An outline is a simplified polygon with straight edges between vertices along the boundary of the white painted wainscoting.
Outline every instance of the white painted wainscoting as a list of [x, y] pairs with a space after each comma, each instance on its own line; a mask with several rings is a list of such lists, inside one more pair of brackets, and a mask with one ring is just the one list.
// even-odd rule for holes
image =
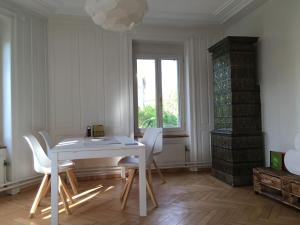
[[[47, 19], [36, 14], [18, 7], [9, 1], [4, 0], [0, 2], [0, 11], [1, 15], [7, 18], [11, 23], [11, 106], [11, 122], [6, 123], [9, 125], [11, 123], [12, 133], [8, 127], [3, 127], [4, 144], [8, 146], [8, 157], [9, 161], [8, 170], [8, 178], [10, 182], [14, 182], [36, 176], [33, 167], [32, 153], [28, 145], [24, 140], [22, 136], [28, 133], [32, 133], [36, 134], [37, 130], [47, 129], [47, 90], [48, 86], [47, 81]], [[1, 111], [6, 110], [5, 106]]]
[[52, 134], [58, 139], [66, 135], [84, 135], [87, 125], [98, 123], [105, 125], [105, 130], [108, 135], [129, 133], [128, 121], [129, 117], [127, 101], [129, 103], [128, 80], [128, 72], [122, 68], [128, 59], [124, 55], [123, 45], [124, 37], [120, 34], [116, 34], [108, 32], [103, 32], [95, 26], [84, 24], [58, 23], [50, 22], [49, 29], [49, 72], [50, 120], [50, 129]]
[[[207, 52], [208, 46], [216, 40], [223, 33], [218, 29], [208, 30], [210, 29], [158, 28], [142, 28], [127, 34], [112, 33], [104, 31], [89, 21], [84, 19], [67, 17], [50, 18], [49, 25], [49, 123], [50, 132], [56, 141], [69, 136], [81, 136], [85, 134], [86, 125], [97, 123], [103, 124], [107, 135], [133, 135], [133, 110], [132, 101], [133, 97], [132, 78], [132, 40], [138, 40], [180, 42], [185, 45], [185, 51], [187, 56], [187, 85], [192, 87], [188, 92], [186, 98], [187, 119], [189, 119], [187, 130], [188, 138], [164, 139], [165, 152], [158, 159], [159, 164], [164, 167], [173, 167], [190, 165], [190, 161], [195, 165], [210, 166], [210, 141], [209, 133], [212, 126], [211, 85], [211, 76], [209, 56]], [[84, 160], [77, 162], [77, 168], [82, 171], [95, 171], [98, 167], [106, 171], [115, 166], [118, 159], [106, 159], [104, 160]], [[190, 151], [186, 154], [186, 146]]]
[[[61, 22], [56, 22], [50, 21], [49, 28], [49, 94], [50, 98], [49, 105], [50, 113], [49, 122], [50, 132], [56, 141], [68, 136], [81, 136], [85, 135], [87, 125], [98, 124], [104, 124], [106, 135], [130, 135], [129, 126], [129, 83], [128, 70], [123, 66], [128, 64], [128, 58], [125, 54], [126, 41], [126, 37], [121, 34], [108, 32], [104, 32], [93, 24], [83, 23]], [[117, 159], [109, 159], [105, 160], [97, 160], [81, 161], [77, 163], [77, 167], [94, 167], [99, 166], [103, 167], [116, 164]]]

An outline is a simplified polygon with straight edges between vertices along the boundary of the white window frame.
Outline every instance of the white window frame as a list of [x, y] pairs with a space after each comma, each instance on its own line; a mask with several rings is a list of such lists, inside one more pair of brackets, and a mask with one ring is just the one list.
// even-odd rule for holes
[[163, 128], [164, 135], [186, 135], [185, 105], [185, 101], [184, 66], [183, 55], [179, 54], [163, 54], [157, 53], [153, 54], [145, 53], [133, 53], [133, 69], [134, 77], [133, 81], [134, 95], [134, 128], [135, 136], [140, 136], [144, 133], [145, 129], [138, 127], [138, 90], [137, 83], [137, 59], [144, 59], [155, 60], [156, 84], [156, 112], [158, 125], [163, 126], [163, 115], [162, 108], [163, 110], [162, 99], [162, 82], [161, 75], [162, 77], [161, 66], [161, 60], [177, 60], [178, 64], [178, 99], [179, 103], [178, 107], [179, 113], [179, 119], [180, 127], [176, 128]]

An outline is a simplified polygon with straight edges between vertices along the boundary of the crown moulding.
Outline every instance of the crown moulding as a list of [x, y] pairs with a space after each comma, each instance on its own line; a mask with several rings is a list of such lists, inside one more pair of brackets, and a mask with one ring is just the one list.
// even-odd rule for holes
[[59, 0], [50, 0], [52, 1], [46, 0], [12, 0], [13, 2], [30, 10], [34, 11], [34, 12], [45, 16], [49, 16], [53, 14], [55, 14], [56, 10], [62, 6], [63, 6], [63, 3]]
[[217, 17], [220, 24], [224, 24], [225, 23], [238, 14], [248, 10], [250, 8], [254, 9], [266, 2], [269, 0], [228, 0], [214, 11], [213, 14], [214, 15]]
[[[202, 13], [172, 13], [163, 11], [159, 12], [152, 11], [150, 7], [148, 14], [147, 13], [145, 17], [145, 23], [155, 24], [159, 25], [164, 24], [175, 24], [190, 25], [190, 24], [197, 25], [210, 24], [221, 25], [226, 23], [232, 19], [240, 19], [248, 13], [252, 11], [269, 0], [227, 0], [212, 12]], [[46, 17], [62, 15], [77, 16], [89, 16], [84, 12], [84, 8], [65, 8], [62, 0], [12, 0], [12, 1], [37, 13], [46, 16]]]

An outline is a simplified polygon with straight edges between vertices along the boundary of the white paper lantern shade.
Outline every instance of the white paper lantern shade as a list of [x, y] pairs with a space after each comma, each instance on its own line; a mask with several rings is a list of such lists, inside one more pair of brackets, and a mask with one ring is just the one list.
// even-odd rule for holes
[[113, 31], [128, 31], [138, 24], [142, 22], [145, 15], [147, 11], [147, 4], [146, 0], [87, 0], [85, 8], [87, 12], [92, 18], [95, 23], [105, 29]]
[[299, 175], [300, 175], [300, 151], [294, 150], [289, 150], [285, 155], [284, 159], [285, 165], [288, 171], [294, 174]]

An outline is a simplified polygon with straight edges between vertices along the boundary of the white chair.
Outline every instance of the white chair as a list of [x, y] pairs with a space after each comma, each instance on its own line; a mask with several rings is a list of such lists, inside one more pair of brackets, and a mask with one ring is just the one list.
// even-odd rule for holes
[[294, 144], [295, 145], [295, 149], [294, 150], [290, 150], [286, 153], [284, 158], [285, 166], [289, 172], [294, 173], [292, 174], [300, 175], [300, 134], [299, 132], [296, 136]]
[[[145, 146], [146, 150], [146, 166], [148, 171], [148, 175], [146, 183], [147, 187], [147, 190], [153, 203], [156, 208], [158, 205], [156, 198], [154, 194], [152, 184], [151, 165], [153, 161], [153, 152], [162, 148], [162, 128], [150, 128], [148, 129], [147, 129], [144, 135], [142, 142]], [[121, 195], [122, 204], [121, 208], [124, 209], [126, 206], [129, 194], [130, 193], [135, 176], [139, 167], [139, 158], [132, 156], [130, 157], [126, 157], [121, 159], [118, 164], [120, 167], [124, 167], [128, 169], [129, 173], [129, 175], [127, 181], [126, 181], [124, 189]]]
[[[157, 164], [155, 160], [155, 156], [156, 156], [162, 153], [163, 151], [163, 147], [159, 148], [158, 150], [158, 148], [154, 150], [153, 155], [153, 164], [162, 182], [161, 184], [167, 183], [166, 182], [166, 180], [160, 169]], [[121, 175], [123, 179], [125, 177], [124, 173], [125, 174], [124, 170], [123, 172], [122, 170], [122, 175]], [[143, 143], [144, 138], [139, 141], [142, 143]]]
[[49, 150], [55, 146], [54, 142], [53, 141], [48, 132], [44, 131], [39, 131], [38, 133], [40, 134], [44, 141], [46, 145], [47, 151], [48, 156], [49, 154]]
[[[37, 208], [41, 200], [47, 193], [50, 187], [51, 164], [51, 160], [47, 156], [41, 146], [37, 139], [33, 135], [23, 136], [29, 145], [31, 150], [32, 150], [34, 162], [34, 168], [36, 172], [44, 174], [43, 179], [33, 203], [30, 212], [30, 219], [34, 216]], [[69, 207], [67, 197], [71, 203], [72, 201], [72, 197], [66, 185], [59, 175], [59, 193], [67, 214], [69, 215], [70, 213]], [[59, 164], [59, 174], [67, 171], [72, 165], [64, 162]]]
[[[73, 161], [67, 160], [63, 162], [65, 163], [63, 164], [68, 164], [72, 165], [66, 172], [67, 176], [71, 186], [72, 190], [75, 196], [76, 195], [78, 194], [78, 182], [74, 171], [75, 165], [75, 164]], [[49, 150], [55, 146], [54, 142], [53, 141], [48, 132], [44, 131], [39, 131], [38, 133], [40, 134], [44, 141], [46, 145], [47, 149], [47, 153], [49, 156]]]

